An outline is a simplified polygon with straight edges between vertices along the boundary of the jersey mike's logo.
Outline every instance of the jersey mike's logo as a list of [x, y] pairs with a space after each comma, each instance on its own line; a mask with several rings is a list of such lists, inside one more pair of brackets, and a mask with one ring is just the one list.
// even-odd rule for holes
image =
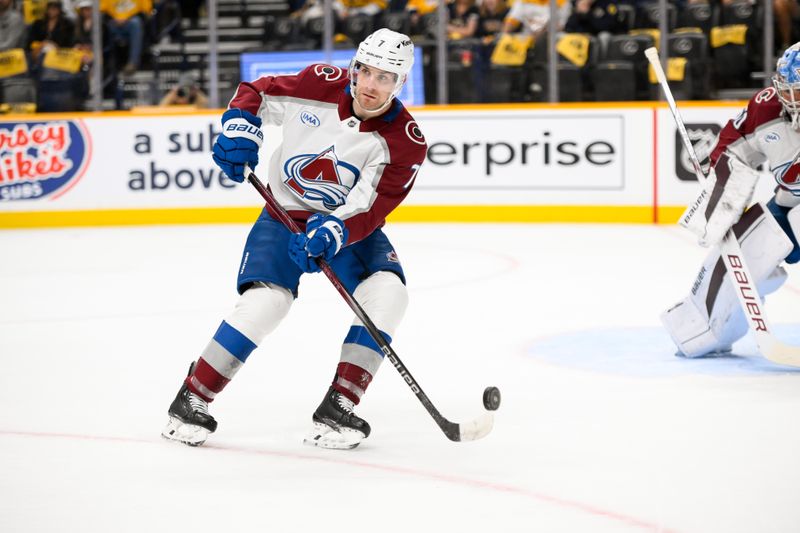
[[39, 122], [0, 122], [0, 202], [7, 201], [33, 200], [47, 197], [52, 200], [64, 194], [80, 180], [85, 170], [91, 154], [91, 145], [89, 137], [80, 121], [43, 121]]
[[333, 210], [344, 203], [347, 196], [359, 178], [360, 172], [354, 165], [339, 160], [335, 153], [334, 148], [331, 147], [318, 154], [302, 154], [288, 159], [284, 165], [284, 183], [300, 198], [309, 203], [317, 203], [329, 210]]

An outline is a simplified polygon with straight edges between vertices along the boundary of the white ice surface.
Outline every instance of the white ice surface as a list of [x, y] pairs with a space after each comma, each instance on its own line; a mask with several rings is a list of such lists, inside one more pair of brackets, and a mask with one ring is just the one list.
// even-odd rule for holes
[[[305, 279], [289, 317], [252, 355], [242, 371], [210, 407], [220, 426], [204, 447], [192, 448], [160, 439], [166, 411], [186, 371], [236, 300], [235, 278], [247, 225], [0, 231], [0, 532], [305, 532], [309, 531], [610, 532], [645, 531], [756, 533], [800, 531], [800, 372], [765, 363], [747, 338], [736, 346], [739, 357], [696, 361], [677, 359], [657, 315], [688, 290], [705, 253], [680, 228], [612, 225], [391, 225], [386, 228], [406, 269], [412, 301], [393, 347], [443, 414], [454, 421], [469, 420], [482, 412], [481, 395], [485, 385], [498, 385], [504, 397], [491, 435], [478, 442], [452, 443], [445, 438], [391, 366], [384, 365], [357, 411], [372, 424], [373, 434], [357, 449], [347, 452], [308, 448], [300, 442], [333, 374], [341, 342], [351, 320], [350, 311], [321, 274]], [[767, 309], [782, 335], [800, 345], [796, 314], [800, 300], [795, 267], [787, 285], [767, 301]]]

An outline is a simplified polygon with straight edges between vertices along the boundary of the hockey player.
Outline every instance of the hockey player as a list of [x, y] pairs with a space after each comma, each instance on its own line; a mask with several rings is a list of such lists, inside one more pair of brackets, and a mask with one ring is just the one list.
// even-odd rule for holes
[[[731, 227], [738, 239], [745, 259], [762, 297], [777, 290], [785, 281], [787, 275], [781, 264], [785, 262], [791, 264], [800, 260], [797, 237], [800, 227], [800, 73], [800, 42], [787, 49], [778, 60], [772, 86], [757, 93], [737, 117], [729, 121], [721, 132], [710, 157], [712, 170], [704, 186], [704, 193], [684, 217], [685, 225], [699, 235], [701, 244], [712, 248], [693, 284], [689, 295], [662, 314], [662, 320], [678, 348], [680, 355], [691, 357], [730, 351], [732, 343], [746, 334], [748, 325], [724, 266], [718, 244]], [[766, 205], [757, 203], [748, 208], [757, 180], [765, 175], [755, 170], [761, 163], [772, 173], [777, 183], [775, 194]]]
[[[228, 177], [242, 183], [247, 167], [255, 169], [262, 140], [261, 122], [282, 126], [283, 142], [276, 149], [265, 172], [272, 194], [306, 233], [291, 234], [266, 207], [251, 230], [244, 249], [237, 282], [240, 297], [232, 312], [227, 316], [190, 370], [168, 412], [170, 420], [162, 436], [191, 445], [200, 445], [218, 427], [207, 406], [243, 366], [249, 355], [286, 315], [296, 296], [301, 275], [320, 271], [314, 258], [324, 258], [388, 340], [392, 338], [408, 304], [403, 269], [387, 236], [381, 230], [386, 218], [407, 196], [426, 155], [426, 142], [413, 118], [397, 98], [414, 61], [413, 44], [406, 35], [380, 28], [360, 43], [347, 71], [326, 64], [313, 64], [296, 75], [262, 77], [254, 81], [241, 83], [222, 118], [222, 132], [213, 147], [213, 159]], [[333, 381], [312, 418], [313, 427], [304, 442], [321, 447], [345, 449], [354, 447], [371, 433], [369, 424], [353, 412], [382, 362], [383, 354], [357, 318], [346, 334]]]

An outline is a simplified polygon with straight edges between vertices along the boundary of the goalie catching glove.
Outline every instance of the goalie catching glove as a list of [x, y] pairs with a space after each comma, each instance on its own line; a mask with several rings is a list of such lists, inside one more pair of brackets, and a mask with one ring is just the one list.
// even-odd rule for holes
[[320, 269], [315, 260], [316, 257], [320, 257], [326, 261], [330, 261], [341, 249], [346, 243], [348, 236], [348, 231], [341, 220], [332, 215], [324, 216], [318, 213], [309, 217], [306, 224], [306, 233], [298, 233], [291, 236], [289, 242], [289, 254], [293, 261], [306, 273], [318, 272]]
[[720, 242], [729, 230], [740, 218], [745, 209], [749, 205], [760, 174], [740, 160], [726, 152], [722, 154], [703, 184], [703, 190], [696, 200], [687, 209], [682, 216], [679, 223], [697, 235], [701, 246], [710, 247]]

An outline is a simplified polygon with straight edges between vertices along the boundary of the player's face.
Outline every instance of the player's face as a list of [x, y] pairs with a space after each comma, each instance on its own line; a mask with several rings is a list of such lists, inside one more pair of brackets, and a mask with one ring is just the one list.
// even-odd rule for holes
[[356, 99], [360, 107], [368, 111], [375, 110], [381, 107], [391, 96], [397, 81], [397, 76], [396, 74], [362, 64], [358, 68], [356, 79]]
[[787, 102], [793, 102], [800, 103], [800, 88], [792, 86], [784, 86], [779, 89], [779, 93], [782, 99]]

